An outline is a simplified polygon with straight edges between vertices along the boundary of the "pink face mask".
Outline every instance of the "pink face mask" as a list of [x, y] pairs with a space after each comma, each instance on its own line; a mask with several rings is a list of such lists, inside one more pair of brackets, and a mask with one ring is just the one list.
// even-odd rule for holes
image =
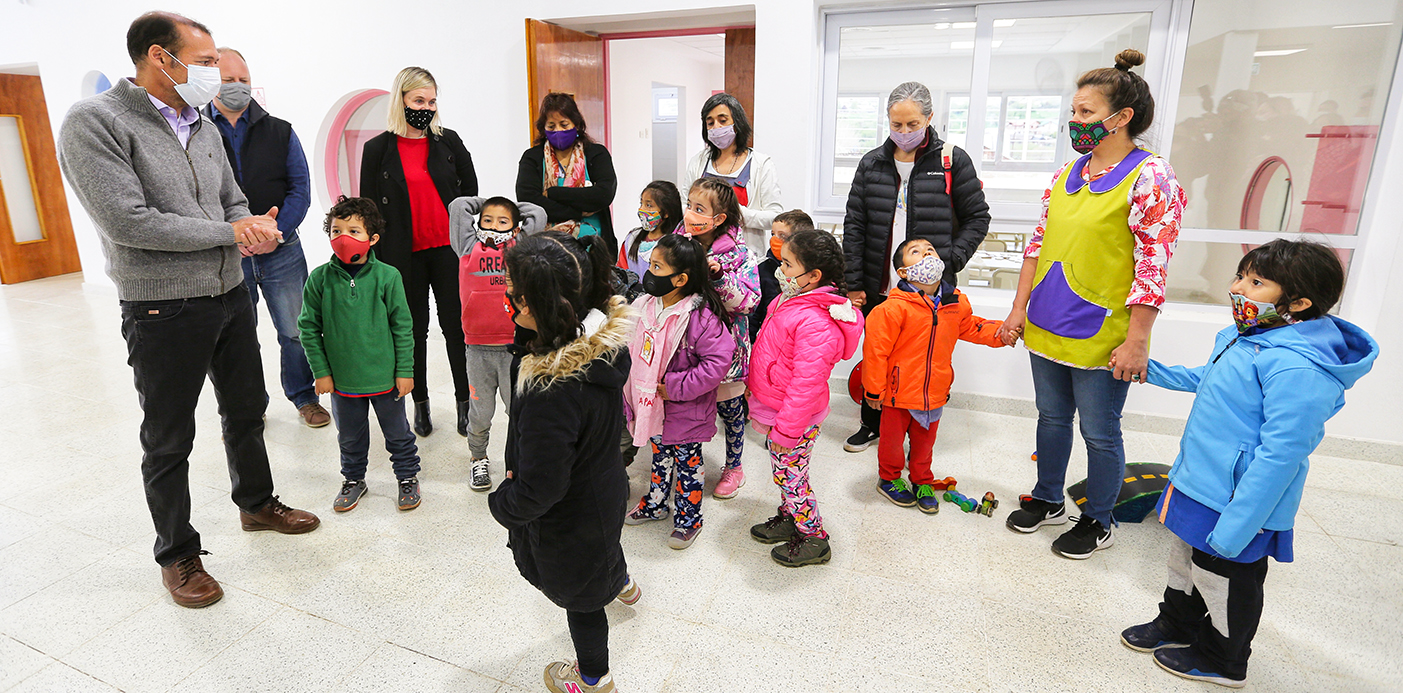
[[702, 235], [716, 228], [715, 216], [705, 216], [688, 209], [684, 214], [684, 223], [687, 233], [692, 236]]

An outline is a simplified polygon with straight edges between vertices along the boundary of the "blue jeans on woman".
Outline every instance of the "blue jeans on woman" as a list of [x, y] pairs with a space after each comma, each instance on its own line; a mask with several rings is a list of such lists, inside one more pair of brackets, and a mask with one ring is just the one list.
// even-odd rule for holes
[[260, 293], [265, 297], [277, 336], [281, 360], [281, 381], [285, 395], [297, 408], [317, 402], [312, 374], [300, 340], [300, 334], [297, 324], [302, 308], [304, 286], [308, 277], [307, 263], [298, 238], [265, 254], [242, 258], [246, 286], [253, 301], [255, 321]]
[[1112, 526], [1112, 512], [1121, 488], [1125, 466], [1125, 455], [1120, 420], [1130, 383], [1115, 379], [1110, 370], [1087, 370], [1064, 365], [1031, 353], [1036, 406], [1039, 413], [1036, 437], [1038, 481], [1031, 494], [1035, 499], [1055, 503], [1064, 503], [1065, 478], [1073, 439], [1072, 426], [1074, 414], [1079, 414], [1081, 434], [1086, 443], [1088, 458], [1086, 503], [1081, 513], [1101, 522], [1106, 528]]

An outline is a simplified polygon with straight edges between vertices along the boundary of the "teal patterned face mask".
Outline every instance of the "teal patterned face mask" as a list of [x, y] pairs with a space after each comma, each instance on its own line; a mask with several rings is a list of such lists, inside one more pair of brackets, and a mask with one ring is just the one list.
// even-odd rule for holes
[[1072, 149], [1081, 154], [1089, 153], [1106, 137], [1115, 132], [1115, 129], [1108, 130], [1105, 126], [1105, 121], [1101, 120], [1090, 123], [1081, 123], [1074, 121], [1068, 121], [1068, 130], [1072, 143]]

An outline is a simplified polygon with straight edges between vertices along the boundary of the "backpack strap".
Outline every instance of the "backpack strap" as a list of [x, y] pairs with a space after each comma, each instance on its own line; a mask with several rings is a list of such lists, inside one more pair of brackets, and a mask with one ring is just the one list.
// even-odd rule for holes
[[941, 162], [944, 172], [945, 182], [947, 197], [951, 199], [952, 207], [953, 205], [953, 200], [951, 196], [953, 185], [952, 163], [955, 146], [952, 142], [947, 140], [942, 143], [941, 152]]

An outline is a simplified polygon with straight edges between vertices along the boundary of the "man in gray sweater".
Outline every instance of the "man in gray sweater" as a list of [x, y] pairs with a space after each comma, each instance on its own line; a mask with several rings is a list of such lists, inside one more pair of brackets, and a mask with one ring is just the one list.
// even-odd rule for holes
[[125, 340], [144, 417], [139, 434], [143, 448], [142, 475], [156, 532], [155, 553], [165, 585], [179, 606], [209, 606], [224, 596], [221, 586], [202, 568], [200, 536], [190, 524], [189, 457], [194, 442], [196, 405], [207, 373], [219, 402], [232, 491], [244, 531], [272, 530], [288, 534], [309, 532], [320, 524], [316, 515], [284, 506], [275, 495], [263, 434], [267, 398], [251, 300], [244, 285], [239, 248], [279, 238], [274, 210], [252, 217], [227, 160], [220, 134], [198, 112], [219, 88], [218, 53], [207, 27], [179, 15], [152, 11], [134, 20], [127, 34], [127, 49], [136, 67], [136, 77], [119, 80], [109, 91], [80, 101], [67, 113], [59, 134], [59, 160], [64, 173], [99, 232], [109, 275], [118, 288]]

